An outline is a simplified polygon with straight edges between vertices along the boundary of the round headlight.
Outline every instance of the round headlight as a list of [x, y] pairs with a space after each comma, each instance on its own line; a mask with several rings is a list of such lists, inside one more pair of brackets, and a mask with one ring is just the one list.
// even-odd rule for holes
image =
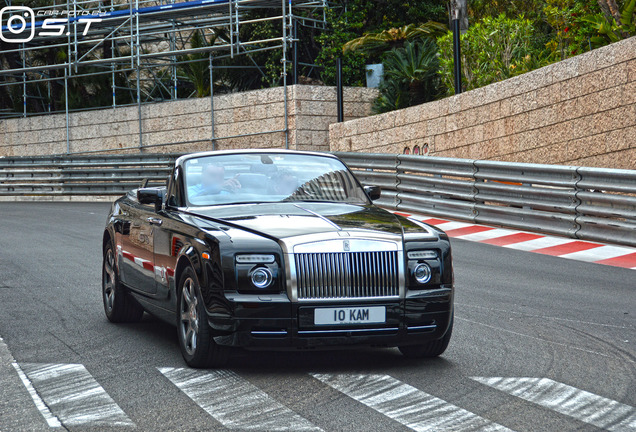
[[421, 284], [425, 284], [430, 281], [432, 276], [432, 272], [430, 266], [424, 263], [419, 263], [415, 268], [413, 272], [415, 278], [417, 282]]
[[273, 281], [273, 276], [271, 272], [268, 268], [264, 267], [260, 267], [252, 271], [250, 278], [251, 278], [251, 282], [255, 287], [260, 289], [264, 289], [270, 286]]

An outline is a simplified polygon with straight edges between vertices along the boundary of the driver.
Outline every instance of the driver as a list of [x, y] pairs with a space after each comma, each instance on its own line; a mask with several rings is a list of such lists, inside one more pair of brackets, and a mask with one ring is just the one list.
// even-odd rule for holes
[[286, 196], [290, 196], [297, 190], [298, 186], [298, 179], [295, 175], [290, 172], [286, 170], [282, 170], [277, 172], [273, 177], [272, 175], [273, 187], [274, 193]]
[[201, 183], [192, 186], [188, 188], [188, 194], [192, 197], [204, 195], [212, 195], [233, 193], [240, 189], [241, 185], [237, 178], [239, 174], [232, 178], [225, 179], [225, 170], [223, 166], [212, 164], [208, 164], [203, 167], [201, 178]]

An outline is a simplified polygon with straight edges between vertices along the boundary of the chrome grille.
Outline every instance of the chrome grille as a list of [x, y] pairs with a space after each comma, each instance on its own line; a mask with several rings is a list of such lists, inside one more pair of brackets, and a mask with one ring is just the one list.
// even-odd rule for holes
[[399, 295], [398, 267], [398, 256], [396, 251], [386, 251], [382, 252], [343, 252], [321, 253], [295, 253], [295, 259], [298, 293], [298, 300], [362, 298], [385, 297], [395, 297]]

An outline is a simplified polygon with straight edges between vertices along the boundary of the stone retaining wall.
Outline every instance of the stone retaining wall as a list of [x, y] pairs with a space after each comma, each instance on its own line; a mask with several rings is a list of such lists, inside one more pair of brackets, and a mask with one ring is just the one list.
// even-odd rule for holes
[[[262, 133], [284, 129], [284, 98], [283, 87], [223, 95], [214, 96], [214, 118], [217, 149], [240, 148], [279, 148], [285, 146], [285, 133]], [[211, 149], [211, 109], [210, 98], [198, 98], [150, 104], [141, 106], [142, 143], [147, 152], [186, 152]], [[100, 150], [123, 152], [139, 152], [139, 119], [137, 106], [115, 108], [71, 113], [69, 127], [70, 149], [71, 153]], [[334, 87], [297, 85], [288, 87], [288, 109], [289, 149], [328, 150], [328, 129], [330, 123], [336, 122], [336, 91]], [[20, 118], [0, 120], [0, 156], [16, 156], [61, 154], [67, 152], [66, 119], [64, 113]], [[368, 115], [377, 93], [375, 89], [345, 88], [345, 120]], [[168, 146], [162, 144], [184, 143]]]
[[412, 151], [415, 147], [430, 155], [460, 158], [483, 159], [536, 163], [559, 164], [636, 169], [636, 36], [629, 39], [556, 63], [523, 75], [442, 100], [388, 113], [330, 125], [330, 150], [381, 153], [403, 153], [406, 148]]

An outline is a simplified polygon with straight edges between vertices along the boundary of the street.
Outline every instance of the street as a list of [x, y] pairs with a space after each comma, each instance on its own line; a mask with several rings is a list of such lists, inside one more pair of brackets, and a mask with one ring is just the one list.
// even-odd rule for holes
[[104, 315], [101, 296], [101, 240], [109, 203], [66, 203], [2, 202], [0, 206], [0, 367], [0, 432], [42, 430], [58, 426], [72, 431], [115, 430], [179, 431], [206, 430], [442, 431], [447, 430], [582, 431], [636, 431], [636, 271], [452, 239], [455, 274], [455, 326], [449, 348], [441, 358], [430, 360], [403, 359], [397, 349], [375, 348], [335, 351], [259, 352], [235, 351], [225, 371], [187, 369], [178, 349], [176, 329], [146, 314], [140, 324], [111, 325]]

